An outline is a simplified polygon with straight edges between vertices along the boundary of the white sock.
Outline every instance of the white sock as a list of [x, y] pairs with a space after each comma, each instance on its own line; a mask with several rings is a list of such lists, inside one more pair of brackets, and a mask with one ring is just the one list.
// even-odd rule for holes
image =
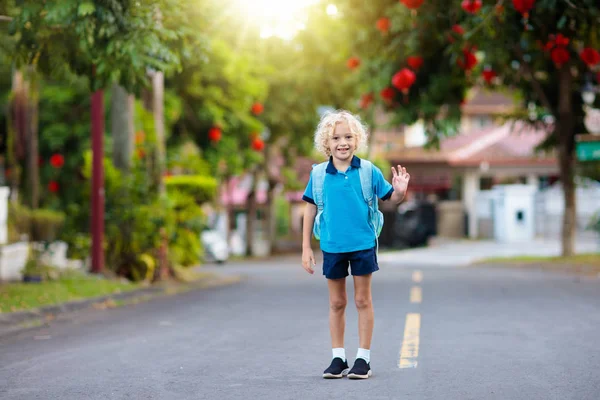
[[344, 361], [346, 361], [346, 357], [345, 350], [344, 348], [332, 348], [332, 358], [336, 358], [336, 357], [340, 358]]
[[370, 361], [370, 349], [358, 348], [357, 354], [356, 358], [361, 358], [365, 360], [368, 364]]

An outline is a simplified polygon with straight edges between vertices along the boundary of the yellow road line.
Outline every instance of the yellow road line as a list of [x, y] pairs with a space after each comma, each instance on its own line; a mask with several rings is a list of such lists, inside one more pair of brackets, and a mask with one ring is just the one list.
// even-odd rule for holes
[[413, 303], [421, 303], [422, 301], [422, 292], [421, 287], [417, 286], [413, 286], [411, 289], [410, 294], [410, 302]]
[[422, 282], [423, 279], [423, 275], [421, 271], [414, 271], [412, 274], [412, 278], [413, 282], [418, 283]]
[[407, 313], [406, 318], [404, 336], [400, 352], [400, 358], [398, 364], [399, 368], [417, 368], [417, 360], [419, 351], [419, 347], [420, 337], [419, 339], [421, 316], [417, 313]]

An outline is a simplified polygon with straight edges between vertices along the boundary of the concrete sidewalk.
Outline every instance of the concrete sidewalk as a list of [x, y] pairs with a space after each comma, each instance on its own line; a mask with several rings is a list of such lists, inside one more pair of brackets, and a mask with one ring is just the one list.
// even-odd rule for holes
[[[500, 243], [489, 240], [475, 240], [461, 239], [453, 240], [435, 239], [433, 243], [427, 247], [397, 251], [380, 251], [378, 257], [379, 262], [405, 263], [412, 265], [425, 265], [455, 267], [464, 266], [483, 259], [493, 257], [506, 257], [527, 255], [532, 256], [556, 256], [561, 254], [561, 245], [559, 240], [537, 239], [529, 242], [515, 243]], [[576, 253], [589, 253], [600, 252], [600, 240], [578, 239], [575, 246]]]

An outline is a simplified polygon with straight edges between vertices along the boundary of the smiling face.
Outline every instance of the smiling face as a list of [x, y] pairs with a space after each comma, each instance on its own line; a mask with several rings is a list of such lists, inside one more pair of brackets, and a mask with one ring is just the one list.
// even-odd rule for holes
[[328, 141], [328, 145], [330, 152], [334, 159], [345, 162], [350, 161], [357, 147], [357, 137], [352, 133], [346, 120], [336, 124], [334, 131]]

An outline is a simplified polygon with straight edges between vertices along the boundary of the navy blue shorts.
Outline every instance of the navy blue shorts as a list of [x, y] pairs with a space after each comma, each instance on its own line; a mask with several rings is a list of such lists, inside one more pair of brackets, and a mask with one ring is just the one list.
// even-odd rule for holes
[[370, 249], [343, 253], [330, 253], [323, 251], [323, 274], [328, 279], [340, 279], [349, 276], [348, 267], [350, 263], [351, 271], [353, 276], [367, 275], [379, 270], [376, 253], [376, 247]]

